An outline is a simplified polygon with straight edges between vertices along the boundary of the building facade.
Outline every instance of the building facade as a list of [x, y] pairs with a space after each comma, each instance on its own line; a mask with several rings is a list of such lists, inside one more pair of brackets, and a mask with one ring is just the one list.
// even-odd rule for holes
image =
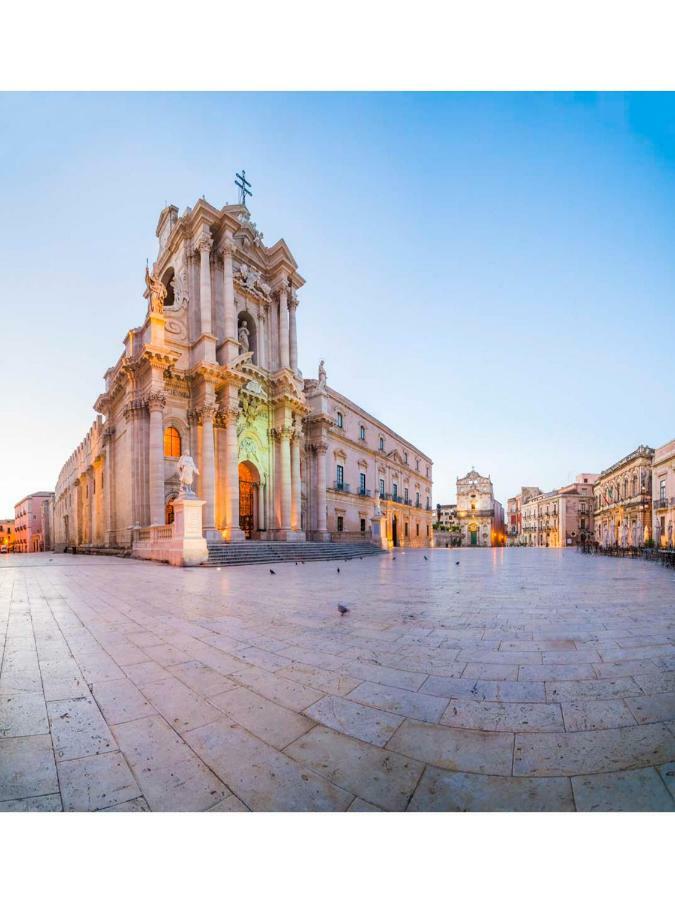
[[654, 449], [641, 444], [638, 448], [602, 472], [594, 485], [594, 519], [595, 539], [600, 546], [641, 546], [652, 539], [652, 468]]
[[471, 470], [466, 476], [457, 479], [457, 521], [460, 528], [460, 546], [501, 546], [505, 541], [503, 508], [501, 503], [494, 498], [493, 487], [490, 477], [481, 475], [475, 470]]
[[675, 544], [675, 439], [654, 450], [652, 467], [653, 538], [657, 546], [663, 549], [672, 549]]
[[523, 486], [518, 495], [507, 500], [507, 511], [505, 525], [506, 536], [508, 544], [514, 546], [522, 545], [527, 543], [523, 534], [522, 519], [522, 510], [523, 504], [533, 497], [542, 493], [539, 487], [529, 487]]
[[13, 551], [15, 538], [15, 519], [0, 519], [0, 552], [6, 553]]
[[147, 312], [144, 323], [126, 334], [123, 354], [105, 374], [105, 389], [94, 404], [98, 415], [86, 437], [63, 466], [56, 488], [55, 525], [58, 546], [125, 547], [137, 540], [162, 539], [170, 533], [179, 486], [178, 463], [181, 456], [191, 454], [198, 468], [194, 489], [203, 502], [203, 535], [211, 542], [257, 539], [292, 541], [341, 539], [346, 534], [366, 540], [378, 502], [386, 518], [389, 545], [430, 545], [432, 460], [359, 407], [328, 387], [323, 362], [316, 379], [304, 379], [299, 371], [296, 314], [304, 281], [283, 239], [268, 247], [244, 204], [216, 208], [203, 199], [180, 215], [175, 205], [164, 208], [157, 224], [158, 256], [146, 279]]
[[445, 547], [460, 546], [461, 540], [461, 529], [458, 523], [457, 510], [457, 504], [437, 504], [436, 509], [436, 518], [434, 524], [435, 536], [434, 540], [435, 546]]
[[590, 473], [579, 474], [573, 483], [549, 492], [530, 493], [531, 489], [523, 489], [522, 498], [522, 541], [526, 546], [560, 548], [576, 546], [593, 538], [593, 486], [598, 476]]
[[53, 526], [54, 492], [36, 492], [25, 497], [15, 505], [14, 534], [14, 551], [23, 553], [44, 551], [53, 549]]

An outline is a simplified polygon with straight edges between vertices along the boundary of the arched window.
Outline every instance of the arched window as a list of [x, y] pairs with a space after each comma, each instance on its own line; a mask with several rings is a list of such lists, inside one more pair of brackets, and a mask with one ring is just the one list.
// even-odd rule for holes
[[174, 268], [169, 268], [165, 273], [162, 279], [162, 282], [167, 290], [167, 294], [164, 300], [164, 306], [173, 306], [175, 298], [174, 291], [172, 284], [174, 277]]
[[164, 436], [164, 456], [171, 457], [179, 457], [181, 454], [181, 439], [179, 431], [175, 427], [171, 426], [165, 429]]

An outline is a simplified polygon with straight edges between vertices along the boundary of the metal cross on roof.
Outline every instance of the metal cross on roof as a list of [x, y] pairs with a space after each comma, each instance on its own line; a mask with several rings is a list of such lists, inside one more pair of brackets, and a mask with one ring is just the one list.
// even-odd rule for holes
[[248, 189], [252, 186], [245, 176], [245, 169], [240, 173], [236, 173], [235, 182], [234, 182], [239, 191], [239, 200], [240, 204], [246, 206], [246, 196], [252, 196], [252, 192]]

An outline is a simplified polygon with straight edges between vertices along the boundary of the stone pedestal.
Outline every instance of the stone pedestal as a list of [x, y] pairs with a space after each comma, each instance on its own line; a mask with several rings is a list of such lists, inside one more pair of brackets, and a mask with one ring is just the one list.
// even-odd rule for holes
[[371, 542], [382, 549], [387, 550], [388, 548], [388, 543], [386, 533], [386, 519], [381, 511], [376, 511], [371, 518], [371, 531], [372, 537]]
[[180, 551], [182, 558], [180, 565], [189, 566], [199, 565], [208, 559], [208, 552], [207, 543], [202, 532], [202, 518], [205, 501], [194, 497], [183, 497], [179, 496], [174, 502], [174, 512], [173, 535], [171, 541], [176, 551]]

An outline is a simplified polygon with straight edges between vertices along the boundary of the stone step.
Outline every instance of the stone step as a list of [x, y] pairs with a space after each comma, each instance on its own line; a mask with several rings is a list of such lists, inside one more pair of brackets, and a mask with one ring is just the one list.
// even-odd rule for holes
[[336, 561], [355, 558], [384, 552], [371, 544], [342, 544], [311, 542], [293, 543], [252, 541], [244, 543], [229, 544], [209, 543], [209, 560], [202, 565], [210, 566], [217, 565], [237, 565], [328, 560]]

